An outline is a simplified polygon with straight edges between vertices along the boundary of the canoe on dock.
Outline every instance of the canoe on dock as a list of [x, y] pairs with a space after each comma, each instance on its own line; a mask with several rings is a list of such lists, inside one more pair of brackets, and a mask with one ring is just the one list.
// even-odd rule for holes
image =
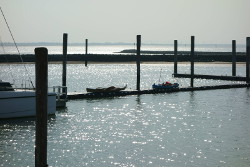
[[106, 88], [99, 87], [97, 88], [86, 88], [87, 92], [97, 93], [110, 92], [118, 92], [122, 90], [125, 90], [127, 88], [127, 84], [126, 86], [120, 88], [120, 87], [111, 86]]

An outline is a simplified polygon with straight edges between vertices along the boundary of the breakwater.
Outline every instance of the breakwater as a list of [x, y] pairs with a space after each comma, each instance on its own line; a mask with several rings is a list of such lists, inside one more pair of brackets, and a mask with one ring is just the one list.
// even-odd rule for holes
[[[122, 54], [68, 54], [67, 57], [67, 61], [77, 61], [82, 62], [80, 61], [101, 62], [135, 62], [136, 60], [136, 56], [131, 50], [130, 52]], [[194, 61], [199, 62], [232, 62], [232, 53], [230, 52], [195, 52], [194, 59]], [[141, 61], [148, 62], [174, 62], [174, 52], [170, 51], [141, 51]], [[1, 55], [0, 56], [0, 63], [8, 63], [21, 62], [20, 56], [16, 54], [3, 54]], [[178, 62], [183, 62], [190, 61], [190, 52], [186, 51], [179, 51], [178, 54]], [[48, 61], [50, 62], [63, 61], [63, 55], [61, 54], [49, 54], [48, 57]], [[24, 62], [35, 62], [35, 55], [33, 54], [23, 54], [25, 55], [21, 55]], [[246, 60], [246, 54], [243, 52], [237, 52], [236, 57], [236, 62], [245, 62]]]

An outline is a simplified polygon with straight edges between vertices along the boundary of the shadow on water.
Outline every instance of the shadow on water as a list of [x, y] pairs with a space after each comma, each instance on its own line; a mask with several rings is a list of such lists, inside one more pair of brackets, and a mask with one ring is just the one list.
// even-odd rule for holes
[[3, 127], [7, 125], [10, 126], [19, 126], [17, 125], [24, 126], [35, 125], [36, 118], [34, 117], [29, 117], [25, 118], [17, 118], [5, 119], [1, 119], [0, 126], [0, 127], [4, 126]]
[[63, 113], [67, 113], [68, 111], [67, 105], [66, 107], [58, 108], [56, 110], [58, 114]]
[[196, 97], [196, 92], [194, 91], [192, 91], [188, 94], [190, 95], [190, 99], [189, 102], [191, 107], [195, 107], [197, 102], [195, 101], [197, 100]]
[[141, 105], [141, 95], [137, 95], [136, 98], [136, 108], [137, 110], [141, 110], [142, 106]]
[[108, 97], [94, 98], [90, 98], [84, 99], [74, 100], [75, 101], [85, 101], [86, 100], [87, 103], [101, 103], [110, 102], [114, 100], [118, 100], [126, 98], [127, 97], [122, 97], [118, 96], [120, 97]]
[[[22, 127], [29, 126], [35, 126], [36, 121], [36, 117], [23, 117], [21, 118], [17, 118], [5, 119], [1, 119], [0, 124], [0, 130], [7, 126], [11, 126], [15, 127], [22, 126]], [[48, 118], [48, 123], [54, 122], [52, 121], [56, 119], [56, 115], [49, 115]]]

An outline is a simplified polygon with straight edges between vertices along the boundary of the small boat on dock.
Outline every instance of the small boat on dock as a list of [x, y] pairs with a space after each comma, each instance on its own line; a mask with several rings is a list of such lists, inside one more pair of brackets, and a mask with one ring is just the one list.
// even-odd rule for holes
[[111, 92], [118, 92], [126, 89], [127, 87], [127, 85], [123, 87], [118, 87], [112, 86], [105, 88], [100, 87], [96, 88], [86, 88], [86, 90], [87, 92], [96, 93]]
[[165, 82], [161, 84], [155, 84], [155, 82], [152, 86], [153, 89], [169, 89], [178, 88], [179, 86], [179, 84], [177, 83]]

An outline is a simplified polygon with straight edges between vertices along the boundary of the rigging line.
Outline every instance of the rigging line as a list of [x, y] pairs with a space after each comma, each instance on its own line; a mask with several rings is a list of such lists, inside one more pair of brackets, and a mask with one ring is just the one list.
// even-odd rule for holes
[[15, 80], [11, 69], [10, 66], [8, 59], [6, 55], [5, 49], [3, 43], [1, 39], [1, 35], [0, 38], [0, 40], [1, 46], [3, 50], [4, 56], [8, 65], [9, 70], [14, 83], [13, 84], [15, 83]]
[[[0, 8], [0, 9], [6, 24], [11, 35], [13, 41], [18, 53], [20, 58], [22, 62], [23, 63], [24, 62], [19, 50], [16, 43], [13, 35], [7, 21], [1, 7]], [[25, 65], [25, 64], [22, 65], [24, 65], [26, 73], [28, 74], [28, 76], [33, 88], [35, 88], [32, 81], [28, 71]]]

